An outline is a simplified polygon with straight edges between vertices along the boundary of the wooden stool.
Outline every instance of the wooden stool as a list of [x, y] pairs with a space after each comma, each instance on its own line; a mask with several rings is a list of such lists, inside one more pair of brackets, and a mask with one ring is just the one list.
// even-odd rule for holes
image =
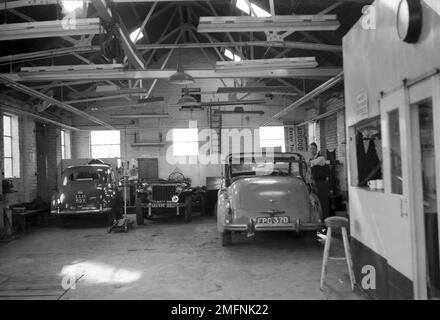
[[[330, 259], [336, 260], [340, 260], [345, 259], [347, 263], [349, 275], [351, 283], [351, 288], [353, 292], [356, 281], [354, 275], [353, 266], [348, 238], [347, 233], [348, 223], [349, 223], [347, 218], [334, 216], [329, 218], [325, 219], [325, 224], [327, 228], [327, 237], [325, 243], [323, 258], [321, 276], [320, 285], [320, 289], [323, 290], [326, 278], [328, 261]], [[332, 238], [332, 229], [341, 229], [343, 241], [345, 256], [341, 258], [329, 257], [330, 247], [331, 242]]]

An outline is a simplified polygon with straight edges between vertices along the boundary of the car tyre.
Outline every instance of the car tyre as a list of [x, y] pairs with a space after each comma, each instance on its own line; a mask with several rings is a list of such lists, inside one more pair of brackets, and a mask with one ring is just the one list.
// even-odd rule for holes
[[144, 223], [144, 218], [143, 209], [141, 205], [141, 201], [140, 198], [136, 198], [136, 204], [135, 202], [136, 210], [136, 221], [137, 225], [143, 225]]
[[222, 246], [231, 246], [232, 244], [232, 232], [227, 230], [225, 230], [225, 231], [221, 233]]
[[312, 221], [316, 221], [323, 220], [323, 213], [321, 204], [318, 196], [313, 192], [309, 195], [310, 206], [312, 218]]
[[201, 216], [205, 216], [207, 215], [206, 210], [207, 212], [206, 203], [206, 198], [204, 194], [200, 194], [200, 206]]
[[185, 214], [184, 219], [185, 217], [185, 222], [191, 222], [192, 220], [192, 193], [191, 195], [190, 193], [185, 196]]

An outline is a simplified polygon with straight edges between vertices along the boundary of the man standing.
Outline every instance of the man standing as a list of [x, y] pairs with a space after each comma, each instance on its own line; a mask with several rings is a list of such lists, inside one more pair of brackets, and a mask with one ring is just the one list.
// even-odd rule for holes
[[328, 195], [329, 193], [328, 172], [328, 168], [326, 164], [326, 160], [324, 156], [322, 156], [318, 150], [317, 144], [313, 142], [310, 145], [310, 152], [312, 157], [310, 158], [309, 163], [311, 170], [311, 175], [314, 189], [320, 201], [323, 213], [323, 219], [329, 218], [329, 199]]

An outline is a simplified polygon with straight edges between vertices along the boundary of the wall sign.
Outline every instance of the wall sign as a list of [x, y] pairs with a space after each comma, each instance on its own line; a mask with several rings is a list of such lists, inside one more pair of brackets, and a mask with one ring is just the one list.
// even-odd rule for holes
[[409, 43], [416, 43], [420, 36], [422, 28], [423, 20], [423, 11], [422, 6], [420, 0], [401, 0], [398, 7], [397, 14], [397, 31], [399, 36], [402, 41]]
[[285, 126], [286, 145], [286, 148], [287, 152], [292, 152], [296, 151], [295, 138], [295, 127], [291, 126]]
[[357, 95], [356, 100], [356, 107], [357, 115], [359, 116], [363, 116], [368, 115], [369, 111], [368, 92], [369, 91], [365, 90], [363, 91]]
[[305, 138], [306, 140], [304, 126], [301, 126], [296, 128], [296, 151], [300, 152], [302, 151], [306, 151], [306, 143]]

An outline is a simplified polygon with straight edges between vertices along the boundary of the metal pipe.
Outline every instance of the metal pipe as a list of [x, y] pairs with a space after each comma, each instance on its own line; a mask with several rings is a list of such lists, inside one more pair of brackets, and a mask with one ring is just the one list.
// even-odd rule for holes
[[55, 120], [29, 112], [16, 108], [7, 105], [0, 102], [0, 105], [5, 109], [13, 113], [16, 113], [24, 115], [35, 118], [44, 122], [50, 123], [60, 127], [74, 131], [80, 131], [80, 129], [63, 123]]
[[270, 119], [262, 124], [260, 126], [266, 126], [275, 120], [286, 114], [287, 112], [292, 111], [298, 108], [310, 100], [329, 89], [343, 80], [343, 71], [337, 75], [305, 95], [279, 112]]

